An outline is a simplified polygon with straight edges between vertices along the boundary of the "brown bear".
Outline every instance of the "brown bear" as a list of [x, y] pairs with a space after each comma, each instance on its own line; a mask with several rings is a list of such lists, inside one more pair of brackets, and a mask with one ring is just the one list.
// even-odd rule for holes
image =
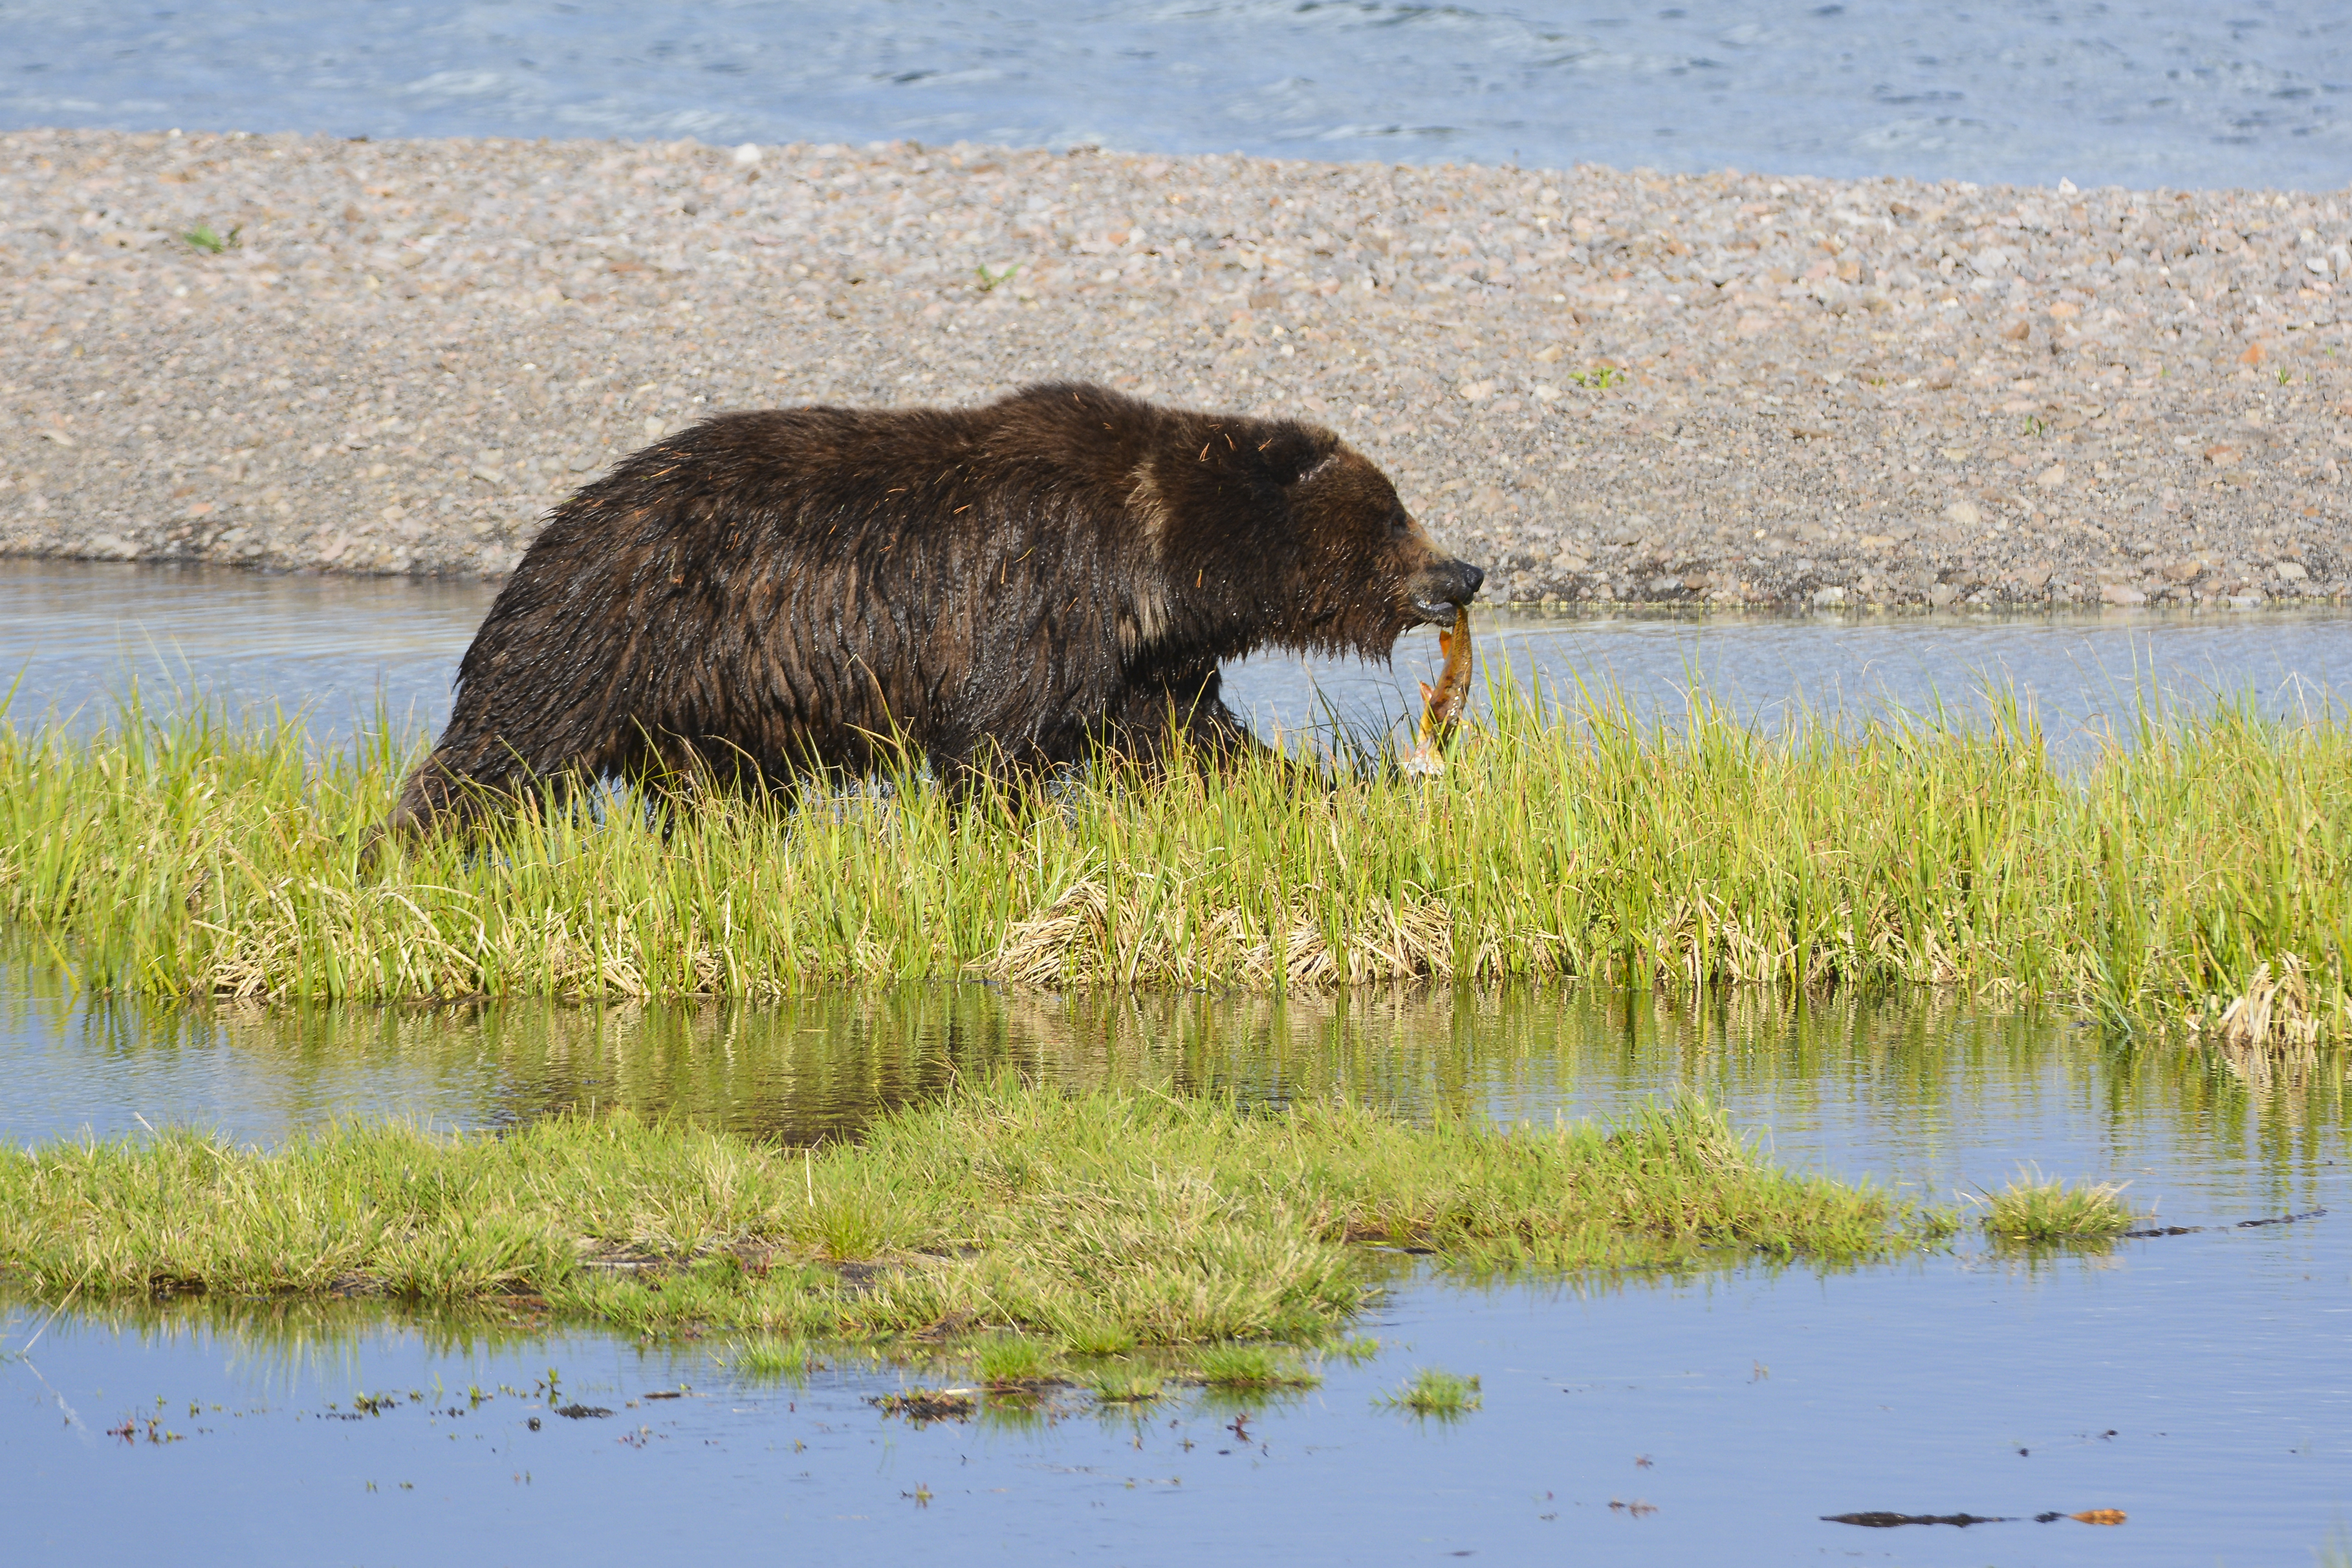
[[721, 415], [641, 450], [557, 507], [499, 595], [461, 663], [453, 713], [433, 752], [406, 782], [388, 826], [401, 830], [467, 816], [521, 788], [602, 778], [706, 778], [737, 789], [778, 789], [815, 772], [855, 776], [905, 756], [955, 788], [995, 765], [1031, 774], [1112, 747], [1150, 763], [1180, 731], [1197, 750], [1227, 756], [1253, 743], [1220, 697], [1219, 662], [1269, 646], [1387, 658], [1400, 632], [1418, 623], [1449, 623], [1482, 585], [1479, 568], [1445, 555], [1411, 517], [1384, 474], [1327, 429], [1295, 422], [1163, 408], [1091, 384], [1041, 384], [978, 408], [872, 411], [824, 406]]

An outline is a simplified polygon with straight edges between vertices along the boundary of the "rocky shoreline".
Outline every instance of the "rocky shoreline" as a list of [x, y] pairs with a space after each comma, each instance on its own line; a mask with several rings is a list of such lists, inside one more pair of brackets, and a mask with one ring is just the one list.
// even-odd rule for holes
[[1738, 174], [1343, 164], [951, 148], [440, 142], [48, 131], [0, 135], [0, 263], [13, 329], [0, 338], [0, 553], [229, 563], [278, 570], [501, 575], [560, 496], [646, 439], [717, 409], [802, 402], [966, 402], [1045, 378], [1093, 378], [1171, 402], [1294, 414], [1329, 424], [1384, 467], [1437, 536], [1486, 567], [1496, 600], [1825, 606], [2340, 602], [2352, 593], [2352, 195], [2047, 189]]

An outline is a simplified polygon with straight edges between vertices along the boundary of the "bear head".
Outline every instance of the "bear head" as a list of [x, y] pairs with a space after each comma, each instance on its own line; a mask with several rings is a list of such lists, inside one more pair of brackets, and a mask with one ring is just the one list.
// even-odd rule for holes
[[1381, 469], [1325, 428], [1297, 422], [1189, 415], [1150, 469], [1145, 521], [1164, 578], [1180, 604], [1222, 626], [1224, 653], [1268, 646], [1387, 659], [1400, 633], [1420, 624], [1450, 625], [1484, 584], [1481, 568], [1448, 555], [1416, 521]]

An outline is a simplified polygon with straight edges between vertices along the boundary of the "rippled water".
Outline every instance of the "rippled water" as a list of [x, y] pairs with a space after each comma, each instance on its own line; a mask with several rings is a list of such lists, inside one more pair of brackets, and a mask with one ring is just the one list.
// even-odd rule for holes
[[[0, 1514], [28, 1560], [111, 1562], [168, 1549], [200, 1563], [336, 1555], [397, 1563], [461, 1548], [489, 1560], [864, 1552], [1132, 1563], [1484, 1558], [1784, 1563], [1858, 1555], [1915, 1563], [2306, 1562], [2352, 1512], [2352, 1139], [2342, 1057], [2256, 1084], [2172, 1043], [2111, 1038], [2077, 1018], [1910, 996], [1778, 1005], [1745, 994], [1696, 1004], [1593, 989], [1402, 990], [1311, 997], [1054, 995], [953, 984], [811, 994], [779, 1005], [181, 1006], [78, 994], [54, 952], [16, 934], [0, 964], [0, 1138], [21, 1142], [190, 1124], [262, 1142], [346, 1115], [479, 1129], [614, 1104], [793, 1143], [840, 1136], [967, 1073], [1013, 1068], [1042, 1084], [1233, 1094], [1254, 1104], [1342, 1091], [1413, 1118], [1612, 1116], [1659, 1096], [1701, 1092], [1792, 1166], [1882, 1181], [1933, 1202], [2004, 1184], [2023, 1162], [2069, 1180], [2127, 1180], [2132, 1202], [2191, 1232], [2084, 1252], [2004, 1256], [1974, 1238], [1904, 1263], [1839, 1271], [1748, 1264], [1677, 1278], [1602, 1276], [1482, 1289], [1407, 1275], [1361, 1325], [1384, 1348], [1305, 1396], [1244, 1406], [1186, 1393], [1140, 1416], [1098, 1413], [1076, 1394], [913, 1430], [865, 1405], [902, 1373], [841, 1354], [804, 1387], [744, 1384], [716, 1342], [653, 1343], [356, 1306], [194, 1301], [51, 1310], [0, 1299]], [[2063, 745], [2128, 713], [2141, 690], [2243, 692], [2282, 712], [2347, 696], [2352, 616], [2299, 615], [2093, 619], [1491, 619], [1485, 648], [1558, 683], [1611, 681], [1664, 718], [1692, 676], [1768, 723], [1801, 698], [1852, 714], [2004, 674], [2035, 696]], [[238, 700], [312, 703], [323, 732], [375, 702], [429, 721], [488, 592], [480, 586], [0, 563], [0, 667], [21, 675], [16, 714], [101, 707], [133, 667]], [[1424, 1364], [1481, 1378], [1485, 1407], [1454, 1425], [1419, 1424], [1372, 1405]], [[1265, 660], [1235, 672], [1235, 697], [1268, 724], [1314, 711], [1300, 668]], [[1311, 671], [1350, 722], [1402, 705], [1391, 679], [1328, 665]], [[1865, 1510], [2009, 1516], [2011, 1523], [1865, 1531], [1820, 1516]], [[614, 1414], [570, 1422], [531, 1390], [555, 1366], [565, 1396]], [[2097, 1507], [2130, 1516], [2116, 1529], [2031, 1518]], [[380, 1416], [353, 1411], [359, 1393], [397, 1395]]]
[[174, 5], [93, 5], [79, 0], [16, 0], [0, 7], [0, 124], [324, 131], [344, 134], [678, 137], [724, 142], [910, 138], [1348, 159], [1748, 169], [1848, 176], [1895, 174], [1983, 181], [2341, 188], [2352, 169], [2352, 15], [2325, 0], [2278, 0], [2226, 8], [2189, 0], [2000, 0], [1957, 8], [1927, 1], [1655, 5], [1420, 4], [1420, 0], [1027, 0], [982, 7], [935, 0], [845, 0], [820, 8], [766, 0], [653, 6], [612, 0], [438, 0], [325, 7], [270, 0], [179, 0]]

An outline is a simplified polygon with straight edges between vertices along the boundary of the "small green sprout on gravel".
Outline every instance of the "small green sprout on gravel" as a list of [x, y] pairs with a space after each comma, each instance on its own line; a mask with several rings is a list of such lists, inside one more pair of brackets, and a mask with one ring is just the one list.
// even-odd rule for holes
[[1204, 1346], [1194, 1358], [1202, 1381], [1212, 1388], [1230, 1390], [1258, 1390], [1312, 1387], [1321, 1383], [1321, 1376], [1287, 1353], [1265, 1344], [1244, 1343]]
[[1568, 378], [1577, 384], [1593, 390], [1607, 390], [1623, 384], [1628, 378], [1623, 369], [1603, 362], [1588, 370], [1570, 372]]
[[233, 226], [225, 237], [216, 232], [207, 221], [199, 221], [194, 227], [181, 236], [182, 239], [192, 247], [215, 256], [241, 245], [241, 226]]
[[1390, 1408], [1405, 1410], [1423, 1416], [1450, 1419], [1479, 1408], [1483, 1401], [1477, 1376], [1464, 1377], [1432, 1366], [1418, 1369], [1408, 1381], [1392, 1393], [1381, 1396], [1378, 1403]]
[[1008, 264], [1000, 269], [992, 269], [984, 263], [975, 267], [977, 287], [983, 294], [1010, 280], [1019, 268], [1019, 263]]
[[2016, 1245], [2033, 1245], [2072, 1241], [2106, 1241], [2133, 1227], [2137, 1215], [2120, 1200], [2125, 1183], [2102, 1183], [2071, 1188], [2060, 1181], [2043, 1179], [2038, 1170], [2025, 1169], [2000, 1193], [1974, 1198], [1984, 1209], [1979, 1224], [1996, 1242]]

